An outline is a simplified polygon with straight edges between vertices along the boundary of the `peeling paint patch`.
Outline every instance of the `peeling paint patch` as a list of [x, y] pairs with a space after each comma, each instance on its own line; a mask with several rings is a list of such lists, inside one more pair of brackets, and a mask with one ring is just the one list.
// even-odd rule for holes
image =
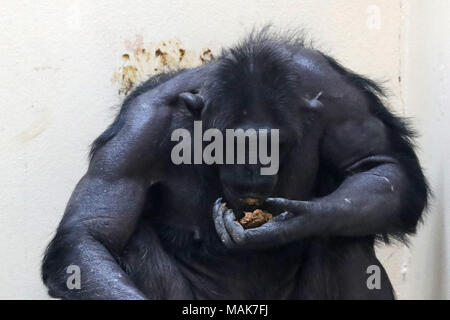
[[122, 54], [122, 65], [117, 72], [115, 72], [112, 78], [113, 83], [117, 85], [119, 94], [125, 95], [141, 83], [151, 77], [159, 74], [184, 68], [192, 68], [211, 61], [214, 57], [212, 51], [208, 48], [203, 48], [200, 52], [188, 49], [178, 40], [169, 40], [152, 43], [145, 45], [141, 36], [137, 36], [134, 41], [125, 41], [125, 46], [127, 51]]

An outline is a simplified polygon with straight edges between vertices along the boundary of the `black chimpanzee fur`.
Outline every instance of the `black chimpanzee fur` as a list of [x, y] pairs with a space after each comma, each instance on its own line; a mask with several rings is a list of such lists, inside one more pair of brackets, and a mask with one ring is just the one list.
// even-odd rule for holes
[[[413, 147], [414, 132], [403, 118], [396, 116], [383, 105], [383, 91], [376, 83], [345, 68], [329, 56], [306, 46], [301, 38], [277, 36], [266, 29], [255, 33], [207, 65], [151, 78], [127, 97], [115, 121], [93, 144], [89, 169], [76, 187], [57, 232], [46, 252], [42, 269], [43, 280], [52, 296], [68, 299], [374, 299], [393, 299], [394, 295], [389, 279], [374, 253], [375, 240], [393, 238], [406, 241], [408, 235], [413, 234], [427, 204], [429, 190]], [[173, 165], [170, 160], [170, 134], [176, 127], [193, 131], [193, 120], [201, 120], [204, 128], [216, 128], [222, 131], [228, 128], [278, 128], [280, 132], [280, 169], [274, 176], [259, 176], [260, 166], [238, 165]], [[247, 208], [241, 201], [247, 197], [259, 199], [262, 207], [278, 215], [259, 228], [245, 230], [234, 221]], [[81, 268], [81, 290], [68, 290], [66, 268], [73, 263]], [[380, 267], [381, 288], [371, 289], [367, 285], [367, 268], [373, 265]]]

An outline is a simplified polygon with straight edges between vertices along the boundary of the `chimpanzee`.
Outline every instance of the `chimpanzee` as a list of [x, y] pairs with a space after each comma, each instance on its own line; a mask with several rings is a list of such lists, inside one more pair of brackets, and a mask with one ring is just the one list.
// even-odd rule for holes
[[[197, 68], [164, 74], [151, 78], [128, 96], [114, 122], [93, 143], [89, 168], [73, 192], [55, 236], [46, 250], [42, 268], [42, 276], [51, 296], [67, 299], [394, 299], [394, 293], [386, 272], [376, 257], [374, 247], [377, 241], [406, 240], [415, 230], [428, 201], [429, 189], [414, 150], [412, 140], [414, 133], [404, 119], [394, 115], [383, 104], [383, 90], [376, 83], [345, 68], [332, 58], [304, 44], [300, 37], [283, 37], [264, 30], [252, 34], [208, 64]], [[261, 175], [261, 163], [173, 164], [171, 153], [176, 143], [171, 136], [175, 129], [183, 128], [194, 134], [194, 121], [202, 121], [203, 130], [214, 128], [222, 132], [228, 129], [278, 129], [279, 170], [275, 174]], [[275, 214], [273, 219], [258, 227], [246, 229], [236, 221], [244, 212], [259, 208]], [[72, 265], [80, 267], [81, 281], [80, 288], [67, 288], [67, 268]], [[369, 286], [370, 270], [379, 270], [379, 286]]]

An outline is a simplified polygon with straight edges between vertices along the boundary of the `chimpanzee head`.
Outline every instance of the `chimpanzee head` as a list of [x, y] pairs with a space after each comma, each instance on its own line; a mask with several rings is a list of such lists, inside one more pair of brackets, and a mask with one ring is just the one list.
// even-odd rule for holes
[[[339, 77], [322, 54], [290, 41], [276, 40], [263, 33], [251, 37], [235, 48], [226, 51], [214, 62], [215, 66], [208, 81], [200, 93], [205, 103], [198, 116], [202, 121], [203, 130], [214, 128], [220, 130], [224, 138], [224, 145], [228, 143], [226, 131], [240, 129], [247, 132], [245, 139], [245, 163], [239, 162], [239, 139], [233, 139], [234, 151], [230, 156], [228, 149], [224, 147], [224, 162], [217, 165], [225, 199], [231, 207], [245, 209], [250, 204], [260, 205], [268, 196], [282, 196], [300, 199], [311, 195], [318, 168], [320, 125], [321, 110], [323, 106], [324, 93]], [[267, 133], [265, 140], [271, 164], [261, 158], [261, 134], [265, 129]], [[251, 148], [251, 135], [256, 132], [257, 150]], [[250, 163], [250, 154], [252, 150], [256, 156], [257, 162]]]
[[[245, 164], [237, 163], [238, 143], [235, 139], [234, 163], [217, 165], [225, 199], [232, 208], [244, 208], [250, 204], [259, 205], [268, 196], [290, 196], [294, 191], [297, 198], [307, 195], [313, 185], [318, 164], [318, 148], [317, 144], [318, 128], [315, 120], [320, 114], [322, 92], [319, 84], [311, 83], [318, 80], [311, 78], [311, 70], [304, 70], [314, 67], [314, 52], [301, 46], [291, 47], [270, 38], [251, 38], [239, 46], [227, 51], [216, 61], [217, 66], [208, 84], [202, 92], [205, 100], [205, 105], [201, 115], [204, 129], [215, 128], [220, 129], [226, 139], [226, 129], [254, 129], [258, 134], [260, 129], [267, 129], [267, 146], [272, 164], [263, 163], [259, 156], [261, 135], [258, 135], [258, 155], [256, 164], [249, 163], [250, 137], [246, 138]], [[261, 169], [270, 166], [275, 169], [264, 175]], [[273, 139], [274, 130], [278, 130], [278, 139]], [[311, 62], [310, 66], [304, 64], [305, 59]]]

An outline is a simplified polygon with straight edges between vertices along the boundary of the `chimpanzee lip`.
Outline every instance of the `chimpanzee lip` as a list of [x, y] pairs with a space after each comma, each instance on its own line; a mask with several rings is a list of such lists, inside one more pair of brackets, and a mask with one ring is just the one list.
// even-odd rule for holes
[[255, 193], [237, 194], [232, 190], [228, 188], [224, 188], [225, 193], [223, 199], [227, 204], [227, 206], [233, 210], [237, 218], [240, 218], [240, 216], [243, 216], [244, 212], [253, 211], [257, 209], [265, 210], [264, 201], [270, 196], [268, 195], [257, 194]]

